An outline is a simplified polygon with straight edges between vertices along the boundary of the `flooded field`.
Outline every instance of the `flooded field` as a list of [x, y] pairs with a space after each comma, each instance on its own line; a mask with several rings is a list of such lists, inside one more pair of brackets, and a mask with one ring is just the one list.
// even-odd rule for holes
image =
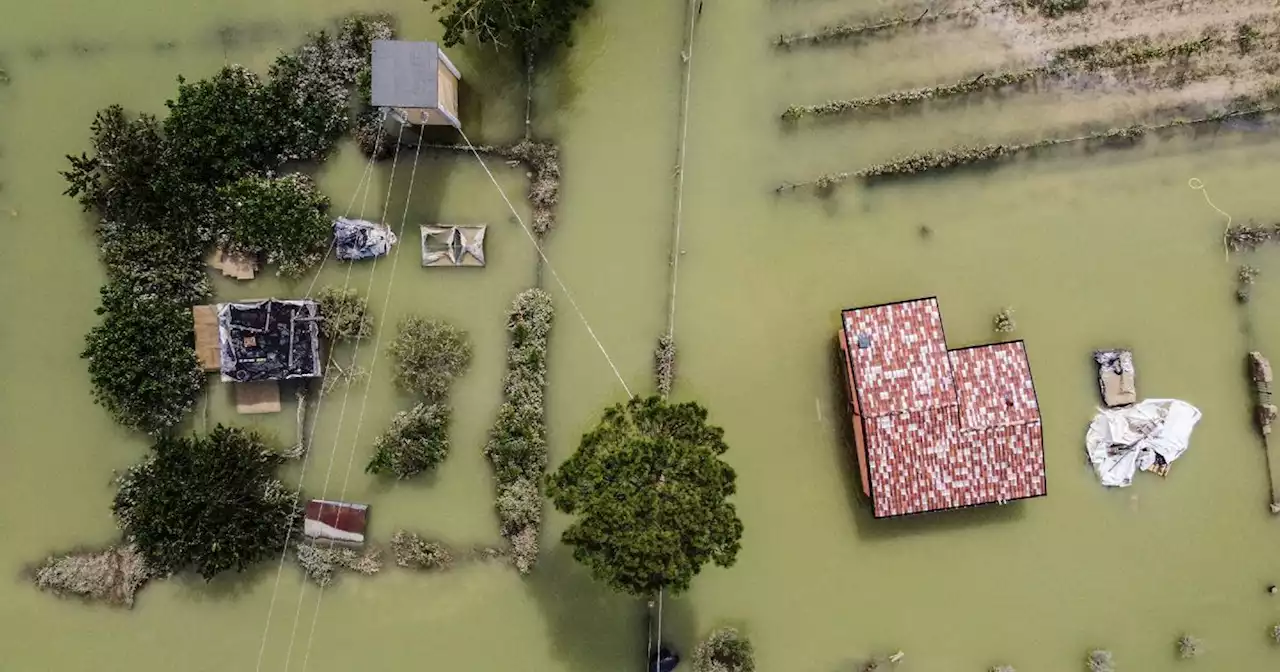
[[[984, 670], [997, 663], [1050, 672], [1079, 671], [1090, 647], [1114, 650], [1120, 670], [1270, 669], [1280, 657], [1268, 630], [1280, 620], [1280, 600], [1263, 589], [1280, 581], [1280, 552], [1260, 440], [1252, 429], [1243, 360], [1249, 348], [1280, 353], [1280, 249], [1223, 259], [1223, 220], [1187, 182], [1196, 177], [1233, 220], [1276, 221], [1276, 129], [1262, 121], [1203, 127], [1115, 150], [1071, 145], [977, 169], [867, 187], [854, 179], [822, 198], [809, 187], [776, 195], [777, 184], [868, 166], [908, 152], [1051, 137], [1148, 121], [1167, 93], [1049, 86], [878, 115], [791, 126], [778, 121], [786, 107], [951, 82], [1022, 58], [994, 28], [908, 32], [862, 44], [776, 50], [776, 35], [844, 19], [921, 12], [902, 0], [704, 0], [692, 52], [675, 334], [680, 351], [675, 397], [702, 400], [727, 433], [745, 534], [736, 567], [704, 570], [689, 595], [667, 602], [666, 633], [685, 652], [715, 624], [739, 624], [756, 642], [760, 670], [843, 672], [871, 654], [905, 650], [901, 670]], [[346, 576], [321, 594], [288, 565], [277, 589], [274, 562], [240, 581], [157, 581], [129, 612], [59, 600], [35, 591], [19, 574], [47, 552], [112, 540], [110, 477], [142, 456], [147, 441], [118, 427], [92, 402], [81, 352], [102, 279], [90, 223], [63, 191], [64, 154], [84, 152], [93, 111], [112, 103], [159, 113], [179, 74], [198, 79], [231, 60], [259, 69], [305, 33], [350, 10], [396, 12], [402, 37], [439, 37], [427, 4], [412, 2], [211, 3], [171, 8], [136, 0], [108, 5], [64, 0], [24, 7], [0, 27], [0, 63], [13, 81], [0, 89], [0, 287], [1, 430], [0, 669], [245, 670], [260, 669], [336, 671], [362, 666], [585, 672], [641, 669], [643, 607], [593, 584], [555, 540], [564, 521], [552, 515], [538, 569], [527, 579], [496, 563], [428, 576], [389, 569], [373, 579]], [[652, 349], [667, 320], [685, 4], [598, 0], [560, 71], [539, 77], [534, 129], [560, 143], [564, 177], [558, 228], [547, 238], [547, 256], [633, 391], [651, 391]], [[993, 340], [991, 315], [1012, 305], [1030, 356], [1044, 419], [1049, 496], [1028, 503], [875, 522], [858, 495], [831, 353], [839, 308], [938, 295], [952, 347]], [[427, 272], [411, 257], [350, 274], [376, 310], [392, 287], [386, 329], [409, 313], [446, 318], [471, 333], [475, 359], [454, 393], [453, 453], [433, 477], [391, 487], [362, 473], [372, 439], [410, 400], [393, 390], [387, 358], [380, 357], [366, 396], [362, 385], [326, 398], [303, 489], [371, 504], [375, 540], [403, 526], [464, 545], [497, 543], [491, 471], [480, 451], [500, 400], [507, 304], [535, 281], [536, 255], [481, 168], [467, 157], [428, 156], [409, 195], [404, 155], [393, 180], [389, 163], [378, 166], [369, 208], [409, 200], [407, 222], [489, 222], [489, 266], [480, 273]], [[1141, 473], [1130, 489], [1104, 491], [1083, 458], [1083, 433], [1098, 400], [1090, 351], [1114, 345], [1135, 350], [1140, 395], [1186, 399], [1204, 411], [1189, 452], [1165, 479]], [[567, 456], [603, 405], [625, 394], [561, 291], [543, 278], [558, 305], [547, 392], [553, 463]], [[521, 134], [524, 96], [512, 69], [477, 49], [451, 51], [465, 78], [463, 121], [473, 141], [504, 142]], [[354, 146], [345, 146], [320, 177], [336, 207], [351, 198], [364, 164]], [[245, 285], [216, 281], [220, 299], [305, 292], [268, 276]], [[206, 422], [239, 421], [224, 389], [211, 383]], [[1204, 661], [1178, 662], [1173, 641], [1186, 632], [1205, 640]], [[1261, 269], [1249, 304], [1235, 301], [1238, 264]], [[292, 441], [293, 406], [254, 425]], [[522, 173], [502, 166], [497, 178], [513, 197], [525, 188]], [[341, 283], [346, 269], [330, 261], [320, 283]]]

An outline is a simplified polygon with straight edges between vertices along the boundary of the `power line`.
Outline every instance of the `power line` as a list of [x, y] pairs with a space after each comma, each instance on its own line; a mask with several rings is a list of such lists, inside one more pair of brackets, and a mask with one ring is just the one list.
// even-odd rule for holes
[[[334, 434], [334, 442], [320, 498], [324, 500], [327, 496], [327, 491], [341, 436], [341, 431], [350, 395], [352, 381], [348, 380], [344, 390], [340, 412]], [[286, 672], [289, 668], [296, 635], [296, 631], [306, 590], [305, 580], [300, 589], [284, 667]], [[397, 155], [390, 174], [382, 216], [379, 221], [385, 222], [390, 203], [398, 160], [398, 152], [405, 125], [401, 122], [399, 135], [397, 139]], [[356, 339], [349, 367], [353, 370], [356, 365], [361, 347], [364, 339]], [[374, 257], [369, 276], [369, 287], [372, 288], [378, 257]], [[367, 398], [368, 387], [364, 392]], [[351, 263], [349, 269], [355, 264]]]
[[[304, 436], [299, 437], [304, 449], [298, 483], [293, 499], [292, 508], [296, 511], [301, 494], [301, 488], [310, 459], [312, 445], [319, 415], [326, 393], [323, 383], [334, 361], [334, 354], [331, 347], [326, 367], [321, 378], [321, 387], [313, 414], [311, 427], [308, 432], [304, 427]], [[290, 524], [287, 528], [276, 574], [255, 668], [256, 672], [261, 672], [263, 660], [285, 561], [288, 551], [294, 525]], [[344, 279], [343, 288], [344, 294], [349, 284], [350, 276], [354, 264], [349, 264]], [[361, 218], [367, 201], [368, 191], [371, 181], [366, 182], [362, 181], [366, 190], [361, 209]], [[381, 135], [375, 143], [374, 153], [376, 157], [382, 139]], [[350, 209], [354, 204], [355, 194], [349, 204], [346, 214], [350, 214]], [[399, 144], [397, 140], [396, 154], [398, 158]], [[392, 176], [394, 176], [395, 163], [393, 161]], [[400, 131], [401, 137], [404, 131], [401, 123]], [[359, 184], [356, 193], [360, 192]]]
[[[369, 392], [380, 350], [379, 346], [383, 336], [399, 259], [402, 249], [398, 247], [392, 261], [391, 271], [376, 333], [373, 353], [365, 393], [363, 397], [347, 466], [338, 500], [343, 501], [348, 486], [365, 414]], [[422, 144], [420, 140], [415, 148], [414, 163], [412, 168], [398, 235], [402, 242], [415, 181], [420, 151]], [[304, 654], [303, 672], [307, 669], [321, 606], [327, 585], [322, 585], [317, 600]], [[372, 294], [373, 278], [371, 273], [367, 294]], [[336, 526], [340, 520], [343, 510], [338, 510]], [[377, 258], [373, 260], [376, 268]]]
[[493, 184], [497, 189], [511, 212], [517, 220], [533, 245], [539, 256], [566, 297], [574, 310], [622, 386], [628, 397], [632, 396], [630, 389], [600, 340], [596, 335], [579, 306], [547, 257], [543, 249], [532, 232], [521, 217], [477, 150], [463, 131], [458, 128], [468, 148], [479, 162]]

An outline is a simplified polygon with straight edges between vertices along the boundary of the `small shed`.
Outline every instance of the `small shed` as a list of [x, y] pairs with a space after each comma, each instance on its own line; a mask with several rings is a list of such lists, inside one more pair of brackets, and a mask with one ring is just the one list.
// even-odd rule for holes
[[331, 541], [358, 544], [364, 544], [368, 513], [368, 505], [326, 500], [314, 499], [309, 501], [306, 507], [304, 521], [304, 535], [314, 539], [323, 539]]
[[422, 237], [422, 266], [427, 267], [459, 267], [463, 266], [480, 267], [485, 266], [484, 244], [487, 225], [463, 226], [425, 225], [421, 227]]
[[371, 104], [376, 107], [389, 108], [404, 123], [416, 125], [434, 125], [460, 127], [458, 104], [458, 86], [462, 75], [434, 41], [374, 40], [372, 47]]
[[218, 304], [218, 335], [221, 379], [226, 382], [275, 381], [288, 379], [317, 377], [321, 375], [319, 339], [319, 307], [314, 300], [266, 300]]

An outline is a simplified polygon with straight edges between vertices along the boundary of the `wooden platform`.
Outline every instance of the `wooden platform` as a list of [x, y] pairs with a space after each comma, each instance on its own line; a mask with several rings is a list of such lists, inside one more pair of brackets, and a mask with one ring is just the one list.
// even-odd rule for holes
[[193, 318], [195, 338], [195, 348], [201, 368], [207, 372], [218, 371], [220, 367], [221, 356], [219, 342], [216, 305], [199, 305], [191, 308]]
[[240, 280], [252, 280], [258, 268], [257, 261], [249, 256], [225, 252], [217, 248], [206, 260], [209, 266], [222, 272], [225, 276]]
[[241, 414], [255, 414], [281, 412], [280, 391], [278, 381], [256, 381], [243, 383], [233, 383], [236, 406], [237, 412]]

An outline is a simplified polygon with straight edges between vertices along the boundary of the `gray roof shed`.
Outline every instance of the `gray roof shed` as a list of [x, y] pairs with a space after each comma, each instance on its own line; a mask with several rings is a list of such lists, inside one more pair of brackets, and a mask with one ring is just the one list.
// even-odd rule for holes
[[374, 40], [372, 47], [372, 69], [371, 104], [376, 107], [415, 108], [436, 108], [439, 104], [438, 70], [440, 51], [436, 42], [421, 41]]

